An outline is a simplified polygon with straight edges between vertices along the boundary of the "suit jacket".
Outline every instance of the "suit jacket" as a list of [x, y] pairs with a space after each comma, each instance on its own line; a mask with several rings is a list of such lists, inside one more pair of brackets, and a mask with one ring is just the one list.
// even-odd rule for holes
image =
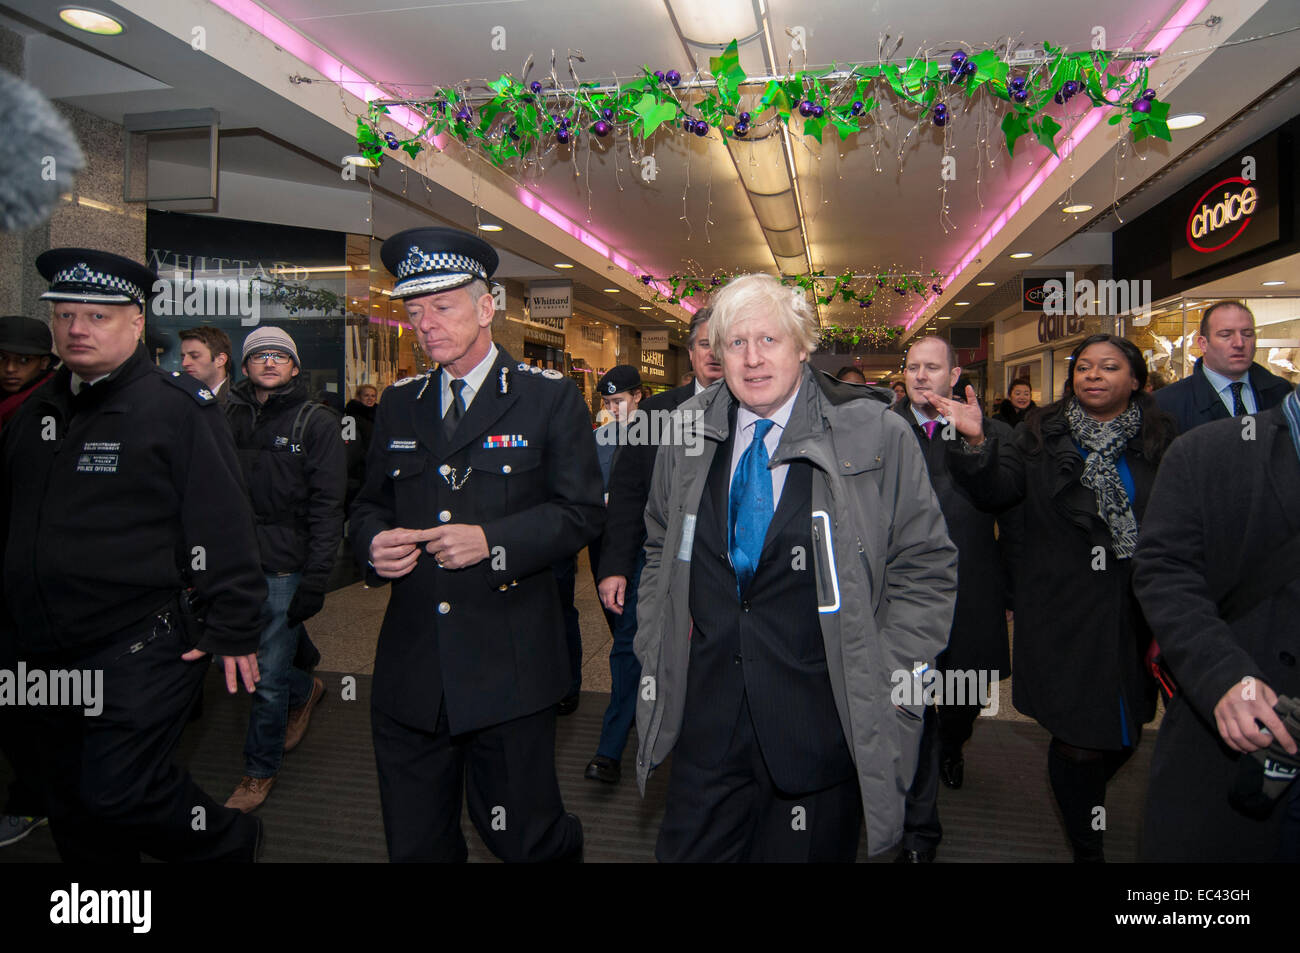
[[[1231, 418], [1231, 413], [1205, 375], [1202, 358], [1196, 361], [1193, 371], [1185, 378], [1156, 391], [1153, 395], [1161, 408], [1176, 419], [1179, 433], [1184, 433], [1200, 425], [1211, 421]], [[1258, 364], [1252, 363], [1248, 371], [1248, 379], [1257, 401], [1257, 411], [1263, 411], [1278, 406], [1293, 387], [1286, 380], [1273, 374]]]
[[[939, 661], [942, 668], [957, 670], [996, 670], [1003, 679], [1011, 672], [1011, 662], [1005, 612], [1010, 603], [1004, 553], [1020, 521], [1016, 518], [1002, 520], [999, 511], [979, 506], [964, 487], [954, 480], [948, 466], [947, 443], [938, 431], [932, 440], [917, 422], [907, 397], [891, 407], [912, 430], [918, 441], [951, 538], [958, 550], [958, 589], [949, 644]], [[1013, 431], [1000, 420], [984, 420], [985, 436], [1008, 441]]]
[[[578, 390], [563, 377], [534, 373], [502, 351], [450, 440], [443, 436], [440, 371], [400, 381], [387, 389], [379, 405], [363, 486], [351, 509], [353, 551], [360, 565], [368, 567], [372, 537], [385, 529], [467, 524], [482, 526], [492, 556], [460, 571], [438, 568], [433, 555], [422, 548], [414, 570], [395, 580], [377, 646], [372, 706], [408, 725], [433, 731], [444, 695], [452, 735], [490, 726], [542, 710], [567, 694], [570, 676], [564, 627], [553, 567], [600, 534], [603, 518], [603, 492], [587, 412]], [[386, 581], [369, 569], [366, 582], [376, 586]]]
[[699, 506], [691, 564], [690, 603], [693, 626], [681, 746], [691, 748], [694, 760], [716, 764], [725, 756], [746, 696], [764, 762], [778, 788], [791, 795], [819, 790], [853, 777], [854, 768], [836, 708], [819, 621], [812, 561], [806, 555], [813, 551], [811, 504], [812, 464], [801, 460], [791, 464], [768, 531], [755, 575], [743, 593], [737, 594], [737, 580], [729, 558], [729, 475], [735, 427], [733, 406], [728, 437], [715, 454]]
[[1163, 720], [1153, 756], [1142, 850], [1143, 860], [1215, 862], [1268, 861], [1277, 847], [1281, 806], [1264, 822], [1252, 820], [1234, 810], [1227, 799], [1242, 757], [1221, 742], [1212, 712], [1216, 704], [1243, 677], [1251, 675], [1281, 695], [1300, 696], [1300, 633], [1300, 569], [1292, 582], [1231, 623], [1223, 621], [1216, 603], [1300, 530], [1300, 462], [1280, 407], [1257, 414], [1254, 439], [1243, 439], [1243, 422], [1232, 419], [1209, 424], [1177, 439], [1163, 459], [1140, 532], [1133, 585], [1179, 688]]
[[[646, 536], [644, 518], [658, 447], [655, 443], [621, 446], [614, 458], [609, 484], [609, 496], [604, 536], [602, 542], [597, 579], [620, 575], [631, 579]], [[654, 396], [640, 405], [638, 413], [671, 412], [695, 395], [695, 386], [693, 382]]]

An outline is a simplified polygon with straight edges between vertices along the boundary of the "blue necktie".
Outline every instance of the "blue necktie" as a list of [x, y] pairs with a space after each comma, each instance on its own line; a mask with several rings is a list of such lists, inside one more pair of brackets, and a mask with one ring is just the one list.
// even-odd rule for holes
[[775, 422], [761, 418], [755, 423], [753, 439], [743, 454], [731, 483], [729, 501], [729, 551], [738, 582], [738, 594], [743, 592], [752, 580], [758, 565], [767, 531], [774, 512], [772, 477], [768, 469], [769, 457], [764, 441]]

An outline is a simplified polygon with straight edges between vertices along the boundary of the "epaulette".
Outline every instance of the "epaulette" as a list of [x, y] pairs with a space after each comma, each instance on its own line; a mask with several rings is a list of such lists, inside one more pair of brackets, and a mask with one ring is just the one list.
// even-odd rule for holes
[[552, 368], [544, 369], [529, 364], [525, 362], [521, 362], [517, 365], [517, 369], [522, 372], [526, 372], [553, 380], [563, 380], [566, 376], [561, 372]]
[[426, 373], [400, 379], [394, 382], [391, 386], [398, 387], [420, 380], [427, 378], [431, 372], [424, 372]]
[[181, 372], [176, 371], [170, 372], [160, 371], [163, 379], [190, 395], [199, 405], [207, 405], [216, 402], [216, 397], [201, 381]]

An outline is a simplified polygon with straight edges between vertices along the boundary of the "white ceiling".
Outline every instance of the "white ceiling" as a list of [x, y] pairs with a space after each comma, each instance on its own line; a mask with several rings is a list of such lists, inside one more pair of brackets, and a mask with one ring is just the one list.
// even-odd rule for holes
[[[825, 146], [793, 136], [814, 267], [827, 271], [950, 268], [962, 257], [1049, 155], [1028, 144], [1010, 161], [989, 105], [964, 113], [959, 99], [948, 100], [955, 115], [946, 130], [914, 126], [912, 116], [896, 114], [889, 93], [880, 93], [879, 127], [843, 141], [828, 133]], [[586, 57], [577, 67], [582, 80], [627, 79], [641, 67], [691, 69], [663, 0], [627, 0], [595, 6], [587, 0], [508, 0], [397, 4], [375, 0], [264, 0], [263, 7], [371, 80], [404, 95], [425, 96], [435, 85], [494, 78], [536, 58], [530, 78], [545, 78], [554, 49], [561, 81], [570, 82], [564, 60], [571, 49]], [[773, 261], [731, 159], [716, 132], [705, 139], [662, 131], [654, 142], [658, 176], [650, 183], [635, 174], [626, 141], [547, 156], [545, 175], [528, 176], [528, 187], [550, 205], [653, 273], [773, 270]], [[241, 173], [327, 179], [350, 139], [295, 100], [292, 88], [273, 96], [251, 78], [254, 65], [240, 49], [200, 57], [149, 21], [163, 21], [167, 0], [135, 0], [122, 38], [76, 37], [69, 58], [111, 57], [101, 72], [57, 70], [57, 50], [44, 48], [39, 75], [67, 101], [119, 121], [122, 113], [209, 105], [222, 111], [223, 127], [261, 128], [321, 161], [285, 157], [248, 143], [222, 157]], [[884, 34], [896, 59], [916, 54], [922, 43], [937, 52], [1009, 38], [1087, 49], [1094, 25], [1105, 25], [1110, 46], [1141, 45], [1183, 0], [1111, 0], [1066, 4], [1027, 0], [841, 3], [770, 0], [770, 21], [780, 69], [787, 69], [791, 29], [803, 28], [810, 65], [874, 60]], [[1300, 32], [1188, 57], [1170, 96], [1175, 111], [1200, 111], [1210, 121], [1165, 143], [1148, 140], [1118, 163], [1113, 147], [1096, 163], [1074, 166], [1073, 199], [1092, 202], [1097, 210], [1078, 218], [1053, 212], [1015, 219], [1005, 232], [1040, 258], [1287, 75], [1298, 58]], [[455, 196], [400, 169], [394, 157], [374, 178], [393, 198], [380, 197], [373, 225], [380, 238], [431, 212], [446, 220], [472, 225], [472, 195]], [[1196, 20], [1217, 14], [1234, 25], [1259, 8], [1235, 33], [1238, 38], [1300, 26], [1300, 3], [1211, 2]], [[1000, 256], [972, 267], [943, 299], [979, 301], [997, 288], [975, 288], [975, 280], [1004, 283], [1023, 267]], [[490, 240], [545, 268], [558, 259], [533, 229], [508, 228]], [[1214, 164], [1213, 154], [1233, 145], [1227, 137], [1136, 199], [1125, 217]], [[906, 304], [891, 294], [889, 306], [823, 308], [827, 322], [903, 321]], [[7, 0], [28, 29], [70, 36], [41, 0]], [[1172, 47], [1168, 57], [1228, 40], [1225, 30], [1193, 25]], [[1294, 95], [1235, 136], [1258, 135], [1297, 112]], [[949, 185], [946, 222], [941, 221], [940, 161], [946, 151], [957, 159], [957, 180]], [[602, 301], [611, 312], [645, 321], [626, 292]], [[574, 280], [597, 289], [612, 282], [607, 275], [579, 267]], [[743, 62], [752, 73], [767, 68], [757, 42], [745, 48]], [[493, 27], [504, 27], [505, 51], [492, 49]], [[1103, 232], [1117, 227], [1113, 216], [1094, 223]]]

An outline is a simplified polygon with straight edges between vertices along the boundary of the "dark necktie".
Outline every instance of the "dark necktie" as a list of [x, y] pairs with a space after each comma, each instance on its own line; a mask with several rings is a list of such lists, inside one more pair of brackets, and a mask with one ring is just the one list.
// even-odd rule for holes
[[930, 420], [924, 422], [922, 426], [929, 440], [933, 440], [935, 434], [941, 423], [937, 420]]
[[1247, 411], [1242, 398], [1242, 391], [1244, 387], [1244, 382], [1230, 382], [1230, 388], [1232, 392], [1233, 406], [1233, 417], [1245, 415]]
[[753, 439], [743, 454], [731, 483], [729, 499], [730, 532], [729, 551], [738, 582], [738, 595], [746, 589], [755, 574], [761, 554], [765, 537], [774, 512], [772, 478], [768, 467], [769, 457], [764, 441], [765, 437], [774, 425], [772, 420], [760, 419], [755, 423]]
[[451, 397], [451, 404], [444, 415], [443, 420], [444, 432], [446, 439], [451, 440], [460, 421], [464, 415], [464, 410], [461, 395], [466, 385], [466, 381], [462, 379], [455, 379], [450, 381]]

